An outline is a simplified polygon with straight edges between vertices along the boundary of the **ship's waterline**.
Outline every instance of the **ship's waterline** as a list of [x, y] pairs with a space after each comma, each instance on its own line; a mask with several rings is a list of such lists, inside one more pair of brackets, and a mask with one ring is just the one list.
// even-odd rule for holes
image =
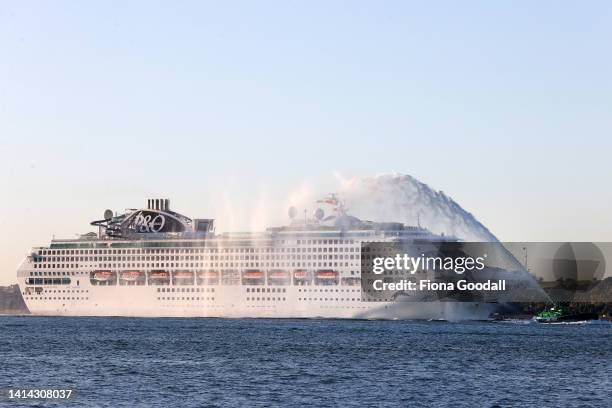
[[249, 317], [298, 318], [433, 319], [484, 319], [491, 313], [491, 305], [472, 303], [379, 301], [362, 301], [360, 248], [363, 242], [456, 240], [452, 237], [436, 235], [421, 227], [390, 222], [382, 223], [363, 221], [349, 214], [335, 195], [321, 201], [332, 207], [333, 215], [328, 216], [319, 208], [310, 219], [298, 217], [295, 209], [290, 209], [291, 224], [257, 233], [215, 233], [213, 219], [191, 219], [171, 210], [169, 200], [148, 200], [147, 208], [116, 215], [111, 211], [106, 212], [103, 220], [91, 222], [100, 230], [71, 240], [53, 240], [48, 247], [33, 248], [18, 269], [18, 281], [25, 301], [31, 313], [44, 315], [96, 316]]

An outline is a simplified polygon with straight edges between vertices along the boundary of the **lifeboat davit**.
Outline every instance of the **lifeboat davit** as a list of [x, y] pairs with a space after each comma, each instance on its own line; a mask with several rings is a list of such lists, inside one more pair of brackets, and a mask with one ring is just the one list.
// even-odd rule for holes
[[263, 274], [261, 271], [257, 270], [248, 270], [244, 272], [244, 278], [249, 279], [261, 279], [263, 278]]
[[114, 273], [110, 271], [106, 270], [102, 270], [104, 271], [95, 271], [93, 275], [93, 280], [101, 282], [105, 282], [110, 280], [114, 277]]
[[120, 275], [122, 280], [129, 281], [135, 281], [139, 279], [142, 275], [141, 271], [134, 270], [131, 270], [127, 271], [122, 271]]

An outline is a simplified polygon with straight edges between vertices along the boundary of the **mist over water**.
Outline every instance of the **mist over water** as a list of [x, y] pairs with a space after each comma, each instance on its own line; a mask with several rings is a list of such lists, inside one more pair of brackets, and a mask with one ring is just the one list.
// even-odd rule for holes
[[278, 199], [279, 192], [273, 193], [267, 190], [262, 190], [248, 198], [247, 202], [236, 199], [230, 191], [223, 191], [220, 208], [215, 209], [219, 232], [242, 230], [258, 231], [273, 226], [286, 225], [289, 221], [287, 210], [292, 206], [297, 208], [298, 219], [311, 218], [314, 211], [318, 208], [323, 208], [326, 216], [334, 215], [332, 206], [316, 202], [331, 193], [335, 193], [348, 209], [348, 213], [361, 219], [378, 222], [399, 222], [409, 225], [420, 225], [434, 233], [457, 237], [465, 241], [498, 242], [496, 236], [492, 233], [471, 214], [443, 192], [438, 191], [409, 175], [397, 174], [384, 174], [375, 176], [346, 178], [337, 173], [325, 179], [302, 181], [289, 191], [279, 194], [283, 198]]
[[[419, 225], [435, 233], [455, 237], [467, 242], [490, 242], [495, 244], [487, 245], [488, 265], [498, 267], [488, 276], [493, 279], [505, 279], [526, 284], [538, 299], [545, 300], [549, 298], [520, 262], [499, 242], [495, 235], [491, 232], [470, 213], [441, 191], [437, 191], [409, 175], [393, 174], [385, 174], [372, 177], [354, 178], [342, 181], [338, 192], [341, 199], [345, 201], [350, 213], [364, 219], [381, 222], [401, 222], [408, 225]], [[509, 289], [510, 299], [517, 299], [519, 294], [523, 294], [523, 288]], [[455, 316], [458, 320], [474, 318], [458, 309]]]
[[345, 181], [339, 190], [341, 198], [345, 200], [352, 214], [364, 219], [383, 222], [400, 222], [410, 225], [420, 225], [435, 233], [455, 236], [466, 241], [474, 241], [495, 242], [499, 240], [470, 213], [465, 210], [457, 203], [441, 191], [436, 191], [427, 185], [408, 175], [394, 174], [387, 174], [373, 177], [355, 178]]

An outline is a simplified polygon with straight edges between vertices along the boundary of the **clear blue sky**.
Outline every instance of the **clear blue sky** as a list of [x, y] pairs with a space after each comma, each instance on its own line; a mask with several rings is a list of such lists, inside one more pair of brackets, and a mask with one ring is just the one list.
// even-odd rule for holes
[[187, 215], [218, 217], [219, 197], [229, 195], [246, 213], [257, 193], [277, 198], [306, 180], [325, 184], [335, 170], [348, 177], [395, 171], [411, 175], [447, 193], [474, 214], [502, 240], [612, 240], [612, 158], [612, 2], [327, 2], [124, 2], [1, 1], [0, 10], [0, 284], [12, 281], [17, 263], [30, 246], [46, 244], [53, 234], [64, 236], [89, 230], [87, 223], [108, 207], [116, 209], [140, 205], [147, 196], [169, 196]]

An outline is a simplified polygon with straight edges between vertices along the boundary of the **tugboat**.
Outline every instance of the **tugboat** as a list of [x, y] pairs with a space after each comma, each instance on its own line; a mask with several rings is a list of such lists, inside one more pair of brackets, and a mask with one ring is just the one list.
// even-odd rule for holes
[[575, 322], [593, 320], [597, 320], [599, 316], [595, 313], [584, 313], [576, 312], [561, 306], [554, 306], [544, 310], [535, 316], [535, 320], [539, 323], [546, 323]]

